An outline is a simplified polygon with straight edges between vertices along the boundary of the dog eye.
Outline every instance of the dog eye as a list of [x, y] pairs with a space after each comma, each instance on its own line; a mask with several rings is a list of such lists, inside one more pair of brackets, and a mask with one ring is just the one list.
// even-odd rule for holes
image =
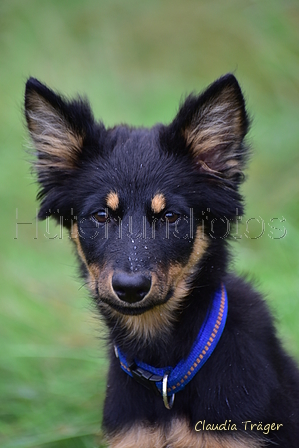
[[163, 215], [162, 220], [165, 221], [166, 221], [170, 223], [175, 223], [178, 219], [180, 215], [178, 213], [172, 212], [167, 212]]
[[98, 222], [102, 224], [108, 222], [109, 218], [109, 216], [108, 211], [104, 210], [100, 210], [100, 211], [92, 215], [93, 218]]

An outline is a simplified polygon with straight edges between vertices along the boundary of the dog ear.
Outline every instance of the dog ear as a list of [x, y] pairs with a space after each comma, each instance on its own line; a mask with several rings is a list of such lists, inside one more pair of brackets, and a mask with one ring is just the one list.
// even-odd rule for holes
[[36, 166], [40, 182], [43, 182], [54, 171], [66, 171], [75, 169], [78, 163], [83, 146], [84, 139], [86, 136], [86, 128], [93, 124], [93, 118], [88, 104], [80, 99], [76, 101], [69, 102], [49, 89], [34, 78], [31, 78], [27, 81], [25, 95], [25, 115], [32, 140], [37, 151], [37, 156], [38, 160]]
[[228, 74], [216, 81], [204, 92], [198, 96], [190, 95], [181, 107], [175, 119], [170, 126], [168, 135], [175, 137], [178, 143], [173, 142], [172, 148], [176, 148], [176, 152], [181, 151], [178, 147], [183, 145], [192, 158], [197, 171], [210, 176], [216, 179], [220, 179], [232, 184], [243, 179], [242, 172], [246, 158], [246, 148], [242, 142], [248, 130], [249, 120], [246, 112], [244, 99], [237, 80], [232, 74]]
[[69, 180], [74, 178], [82, 161], [92, 157], [95, 147], [99, 147], [99, 142], [104, 126], [100, 123], [95, 125], [89, 104], [81, 99], [68, 101], [55, 93], [34, 78], [27, 80], [25, 95], [25, 114], [29, 131], [35, 148], [37, 157], [34, 165], [37, 172], [38, 180], [41, 187], [37, 198], [42, 200], [39, 216], [40, 220], [54, 213], [54, 209], [62, 209], [68, 204], [69, 192]]

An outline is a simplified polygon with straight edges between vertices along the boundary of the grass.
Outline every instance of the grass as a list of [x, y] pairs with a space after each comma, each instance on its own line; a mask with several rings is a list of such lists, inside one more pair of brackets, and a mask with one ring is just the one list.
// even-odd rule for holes
[[[299, 8], [296, 0], [230, 1], [176, 0], [113, 1], [95, 0], [37, 1], [5, 0], [0, 3], [0, 64], [1, 68], [0, 103], [1, 246], [0, 383], [0, 443], [3, 448], [61, 448], [96, 448], [103, 443], [100, 426], [107, 367], [102, 325], [91, 306], [82, 284], [77, 278], [76, 266], [67, 235], [51, 240], [57, 230], [52, 226], [48, 235], [45, 223], [35, 224], [36, 206], [34, 199], [36, 190], [27, 161], [24, 122], [22, 115], [24, 82], [31, 75], [69, 95], [86, 94], [90, 98], [96, 117], [102, 117], [107, 125], [123, 122], [139, 125], [151, 125], [158, 121], [169, 122], [174, 115], [181, 97], [193, 90], [199, 90], [225, 72], [234, 71], [243, 86], [253, 118], [253, 127], [249, 137], [255, 153], [248, 172], [249, 178], [244, 188], [248, 205], [244, 223], [251, 218], [258, 218], [260, 222], [252, 219], [241, 228], [234, 249], [237, 254], [233, 264], [239, 272], [250, 273], [258, 282], [277, 318], [279, 331], [289, 351], [299, 360], [298, 250], [299, 246], [298, 172], [299, 38]], [[19, 235], [16, 240], [16, 222], [32, 223], [17, 226]], [[263, 221], [265, 226], [264, 234], [257, 239]]]

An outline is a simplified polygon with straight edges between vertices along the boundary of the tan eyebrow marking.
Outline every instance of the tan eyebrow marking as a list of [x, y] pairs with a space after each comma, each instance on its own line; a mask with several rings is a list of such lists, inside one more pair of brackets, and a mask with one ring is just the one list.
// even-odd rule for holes
[[117, 193], [112, 191], [110, 192], [109, 192], [106, 198], [106, 201], [107, 205], [111, 210], [116, 211], [119, 205], [119, 198]]
[[151, 204], [151, 208], [153, 212], [157, 214], [159, 213], [165, 208], [166, 204], [166, 200], [163, 194], [161, 193], [157, 193], [152, 199]]

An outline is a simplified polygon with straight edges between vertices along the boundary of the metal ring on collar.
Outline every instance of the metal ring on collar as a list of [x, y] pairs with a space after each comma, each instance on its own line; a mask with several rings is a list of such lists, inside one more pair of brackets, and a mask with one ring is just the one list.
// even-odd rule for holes
[[170, 410], [173, 406], [175, 395], [173, 393], [169, 401], [168, 402], [167, 389], [168, 374], [165, 374], [163, 378], [162, 387], [162, 392], [163, 402], [166, 408]]

